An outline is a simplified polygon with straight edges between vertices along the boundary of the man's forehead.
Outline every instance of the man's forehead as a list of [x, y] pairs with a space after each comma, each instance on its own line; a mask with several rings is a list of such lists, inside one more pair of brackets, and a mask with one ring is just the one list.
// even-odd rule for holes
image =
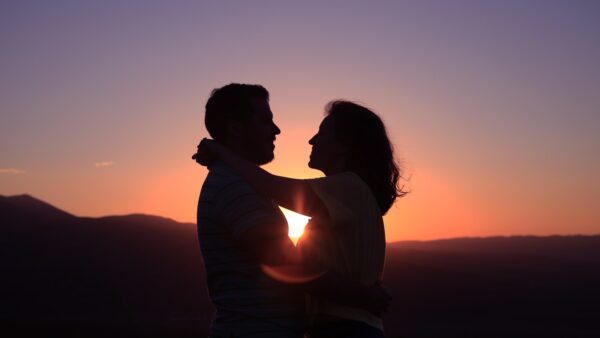
[[272, 116], [272, 113], [268, 100], [267, 100], [263, 98], [253, 97], [249, 99], [252, 106], [253, 106], [254, 112], [257, 115], [265, 115]]

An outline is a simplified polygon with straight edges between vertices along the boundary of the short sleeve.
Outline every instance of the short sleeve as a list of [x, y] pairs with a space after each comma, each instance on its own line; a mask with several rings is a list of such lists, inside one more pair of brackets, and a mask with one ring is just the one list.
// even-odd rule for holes
[[363, 194], [365, 193], [364, 184], [360, 178], [355, 174], [351, 173], [342, 173], [321, 178], [307, 180], [310, 186], [326, 207], [329, 217], [329, 222], [318, 222], [322, 225], [337, 226], [345, 226], [354, 221], [355, 213], [353, 209], [357, 207], [364, 198]]
[[272, 201], [260, 197], [243, 179], [230, 184], [222, 190], [219, 200], [220, 210], [217, 214], [219, 223], [223, 224], [228, 227], [232, 234], [237, 237], [247, 230], [254, 226], [262, 224], [285, 225], [285, 221], [281, 212]]

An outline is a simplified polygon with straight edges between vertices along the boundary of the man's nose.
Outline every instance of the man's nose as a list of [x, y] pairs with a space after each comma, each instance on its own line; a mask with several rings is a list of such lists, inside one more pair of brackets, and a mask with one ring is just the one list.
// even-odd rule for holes
[[274, 123], [273, 124], [275, 135], [279, 135], [281, 132], [281, 131], [278, 126]]
[[310, 139], [309, 139], [308, 143], [311, 145], [314, 145], [314, 141], [316, 137], [316, 135], [314, 136]]

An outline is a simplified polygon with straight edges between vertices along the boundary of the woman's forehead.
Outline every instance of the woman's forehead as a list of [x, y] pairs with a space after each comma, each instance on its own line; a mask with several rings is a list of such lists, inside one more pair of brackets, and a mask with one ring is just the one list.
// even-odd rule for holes
[[333, 118], [331, 115], [327, 115], [322, 121], [320, 125], [320, 129], [329, 129], [333, 130], [334, 122]]

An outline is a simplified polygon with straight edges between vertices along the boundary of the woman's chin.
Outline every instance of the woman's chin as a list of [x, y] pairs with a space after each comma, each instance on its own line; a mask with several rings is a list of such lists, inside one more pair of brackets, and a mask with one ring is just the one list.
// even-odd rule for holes
[[312, 169], [319, 170], [321, 170], [318, 165], [319, 164], [316, 164], [311, 158], [308, 163], [308, 167]]

